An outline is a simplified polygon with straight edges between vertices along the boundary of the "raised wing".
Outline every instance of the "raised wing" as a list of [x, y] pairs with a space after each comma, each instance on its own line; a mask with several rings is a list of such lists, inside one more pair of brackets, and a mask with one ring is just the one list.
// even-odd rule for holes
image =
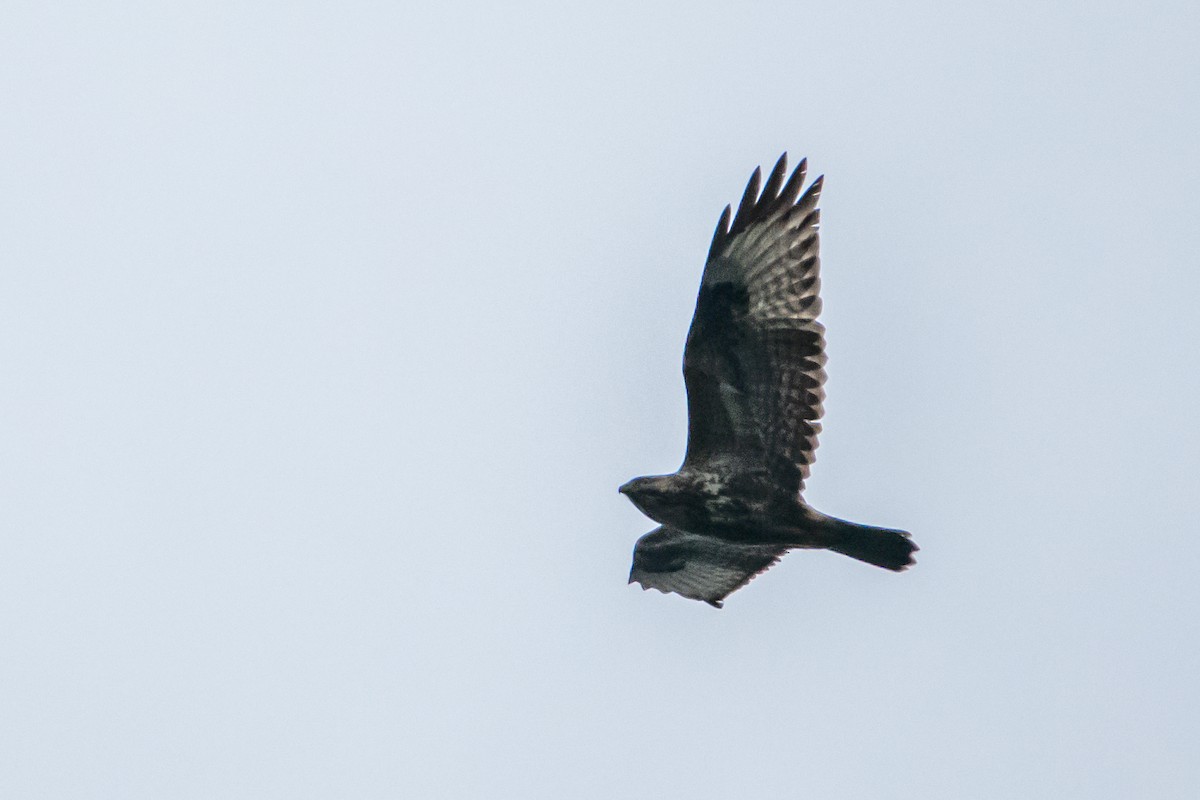
[[824, 327], [816, 320], [820, 311], [818, 238], [820, 177], [801, 195], [807, 162], [802, 160], [785, 184], [786, 152], [779, 160], [760, 192], [761, 171], [754, 170], [735, 217], [727, 205], [714, 234], [684, 355], [684, 375], [688, 394], [689, 436], [685, 467], [710, 467], [717, 461], [741, 470], [765, 473], [780, 495], [797, 496], [813, 462], [824, 396]]
[[702, 600], [720, 609], [724, 598], [776, 563], [788, 549], [782, 545], [742, 544], [666, 527], [660, 527], [638, 539], [635, 546], [629, 583], [637, 582], [645, 589], [653, 588], [665, 593], [674, 592], [691, 599]]

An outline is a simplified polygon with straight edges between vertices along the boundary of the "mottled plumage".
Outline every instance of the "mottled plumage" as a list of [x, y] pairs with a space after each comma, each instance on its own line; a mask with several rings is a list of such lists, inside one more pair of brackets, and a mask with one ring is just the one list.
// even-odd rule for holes
[[823, 515], [804, 504], [800, 493], [814, 458], [824, 397], [824, 329], [820, 322], [818, 208], [822, 177], [802, 192], [807, 162], [802, 161], [788, 179], [784, 153], [760, 190], [761, 172], [755, 169], [735, 215], [727, 205], [714, 232], [685, 349], [683, 369], [688, 398], [688, 448], [681, 468], [673, 475], [636, 478], [620, 488], [640, 510], [663, 526], [638, 540], [629, 581], [720, 606], [723, 598], [775, 563], [790, 548], [828, 548], [888, 569], [901, 570], [911, 564], [915, 547], [906, 532], [855, 524]]

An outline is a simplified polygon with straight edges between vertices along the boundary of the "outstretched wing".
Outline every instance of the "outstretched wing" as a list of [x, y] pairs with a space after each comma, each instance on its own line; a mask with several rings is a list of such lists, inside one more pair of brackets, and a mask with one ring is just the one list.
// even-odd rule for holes
[[653, 588], [665, 593], [674, 592], [691, 599], [702, 600], [720, 609], [724, 598], [776, 563], [788, 548], [776, 545], [734, 543], [717, 538], [666, 527], [661, 527], [639, 538], [635, 546], [629, 583], [637, 582], [645, 589]]
[[684, 375], [688, 395], [689, 435], [685, 467], [705, 467], [719, 461], [743, 471], [765, 473], [780, 495], [797, 496], [814, 458], [824, 395], [824, 328], [817, 320], [820, 309], [818, 239], [820, 176], [801, 194], [807, 163], [802, 160], [785, 184], [786, 152], [779, 160], [760, 193], [761, 170], [755, 169], [735, 216], [730, 221], [731, 207], [725, 207], [713, 238], [684, 355]]

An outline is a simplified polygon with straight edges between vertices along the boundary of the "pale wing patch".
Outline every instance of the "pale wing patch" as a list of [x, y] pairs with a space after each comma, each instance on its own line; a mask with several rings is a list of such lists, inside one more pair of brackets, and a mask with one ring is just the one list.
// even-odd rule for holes
[[776, 545], [734, 543], [714, 537], [661, 527], [639, 539], [635, 547], [630, 583], [637, 582], [645, 589], [653, 588], [664, 593], [674, 592], [687, 598], [703, 601], [720, 608], [724, 598], [776, 563], [788, 548]]

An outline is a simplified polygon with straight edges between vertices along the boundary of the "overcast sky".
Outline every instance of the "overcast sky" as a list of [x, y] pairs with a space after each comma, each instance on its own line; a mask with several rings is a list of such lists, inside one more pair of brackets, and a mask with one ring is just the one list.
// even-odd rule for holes
[[[1200, 558], [1196, 477], [1200, 472], [1200, 147], [1200, 14], [1191, 3], [530, 3], [13, 3], [0, 11], [0, 796], [16, 798], [910, 798], [1196, 798], [1200, 792]], [[630, 476], [673, 471], [683, 456], [686, 424], [680, 357], [712, 228], [758, 163], [768, 168], [784, 149], [824, 175], [822, 257], [829, 368], [826, 426], [806, 498], [828, 514], [912, 531], [921, 548], [916, 568], [896, 575], [825, 552], [796, 552], [717, 609], [626, 584], [633, 542], [654, 526], [615, 491]]]

